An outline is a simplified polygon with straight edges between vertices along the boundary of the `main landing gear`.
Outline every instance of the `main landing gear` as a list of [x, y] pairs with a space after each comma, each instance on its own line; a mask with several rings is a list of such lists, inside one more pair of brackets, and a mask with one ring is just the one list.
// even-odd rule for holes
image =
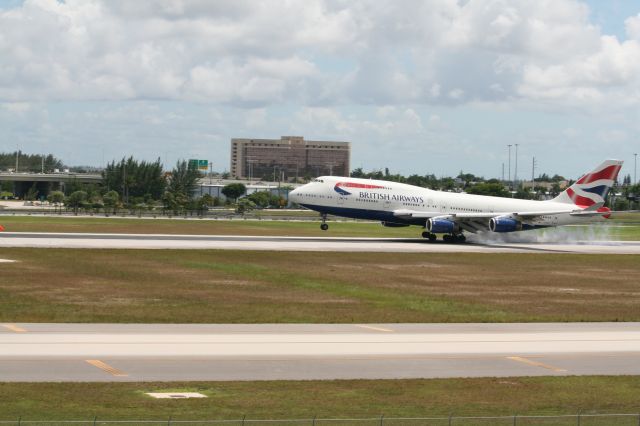
[[422, 237], [428, 239], [430, 243], [431, 242], [435, 242], [437, 238], [436, 234], [431, 233], [427, 231], [423, 231], [425, 232], [422, 232]]
[[320, 229], [324, 231], [328, 230], [329, 227], [327, 223], [326, 222], [327, 215], [325, 214], [321, 214], [322, 222], [320, 226]]
[[443, 237], [443, 241], [446, 243], [462, 243], [466, 241], [466, 237], [461, 233], [459, 234], [445, 234]]
[[[463, 243], [467, 240], [463, 233], [459, 233], [457, 234], [447, 234], [443, 235], [442, 240], [446, 243]], [[431, 242], [436, 242], [437, 238], [436, 234], [426, 231], [422, 232], [422, 237], [427, 239]]]

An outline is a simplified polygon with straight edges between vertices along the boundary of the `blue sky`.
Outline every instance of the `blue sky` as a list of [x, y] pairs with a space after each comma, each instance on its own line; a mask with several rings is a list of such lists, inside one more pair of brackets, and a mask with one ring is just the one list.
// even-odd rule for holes
[[640, 151], [640, 1], [555, 0], [527, 1], [471, 0], [407, 0], [403, 2], [315, 0], [302, 2], [252, 1], [159, 0], [144, 2], [93, 0], [59, 2], [55, 0], [0, 1], [0, 151], [52, 152], [70, 164], [95, 165], [129, 155], [147, 159], [160, 158], [170, 166], [181, 158], [207, 158], [220, 170], [228, 169], [230, 138], [235, 137], [277, 138], [283, 135], [301, 135], [308, 139], [352, 141], [352, 166], [373, 169], [391, 168], [392, 172], [445, 175], [457, 174], [460, 170], [488, 177], [500, 177], [502, 164], [507, 162], [507, 144], [519, 144], [519, 175], [530, 176], [532, 156], [536, 156], [539, 172], [576, 177], [607, 157], [627, 160], [623, 173], [633, 173], [633, 153]]

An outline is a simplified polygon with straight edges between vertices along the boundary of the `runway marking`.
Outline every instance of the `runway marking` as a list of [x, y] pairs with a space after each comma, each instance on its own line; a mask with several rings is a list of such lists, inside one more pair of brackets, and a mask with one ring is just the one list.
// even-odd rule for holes
[[388, 332], [394, 332], [394, 330], [385, 328], [372, 326], [366, 325], [355, 325], [356, 327], [368, 329], [377, 331]]
[[94, 366], [116, 377], [128, 377], [128, 374], [99, 360], [84, 360], [89, 364]]
[[14, 324], [2, 324], [2, 328], [3, 327], [17, 333], [23, 333], [27, 332], [27, 330]]
[[567, 370], [540, 362], [535, 361], [522, 357], [516, 356], [506, 357], [506, 358], [513, 361], [519, 362], [530, 365], [547, 369], [556, 372], [566, 372]]

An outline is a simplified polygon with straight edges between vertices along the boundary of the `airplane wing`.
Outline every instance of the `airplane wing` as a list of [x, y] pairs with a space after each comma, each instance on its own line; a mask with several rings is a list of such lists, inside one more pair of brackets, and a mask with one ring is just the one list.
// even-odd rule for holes
[[407, 220], [410, 219], [426, 219], [444, 215], [440, 212], [432, 212], [418, 211], [405, 209], [393, 210], [393, 215], [396, 217]]
[[489, 227], [489, 222], [492, 218], [501, 217], [508, 217], [523, 222], [530, 222], [541, 216], [547, 216], [560, 214], [583, 215], [592, 216], [603, 215], [603, 212], [598, 212], [592, 211], [586, 212], [582, 210], [556, 210], [529, 212], [493, 212], [471, 213], [455, 213], [429, 212], [401, 209], [393, 212], [394, 216], [404, 220], [419, 219], [425, 219], [436, 218], [448, 220], [456, 223], [463, 229], [469, 232], [476, 233], [482, 231], [486, 231]]
[[494, 212], [472, 213], [456, 213], [428, 212], [402, 209], [393, 211], [394, 216], [401, 218], [424, 218], [426, 219], [436, 217], [448, 218], [452, 219], [463, 220], [490, 219], [499, 216], [509, 216], [514, 218], [531, 219], [540, 216], [562, 214], [569, 213], [573, 215], [602, 215], [603, 212], [590, 211], [586, 212], [583, 210], [558, 210], [527, 212]]

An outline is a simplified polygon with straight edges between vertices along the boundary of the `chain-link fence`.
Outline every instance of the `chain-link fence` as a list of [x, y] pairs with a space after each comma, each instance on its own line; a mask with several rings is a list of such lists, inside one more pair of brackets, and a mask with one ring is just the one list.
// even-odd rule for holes
[[516, 415], [512, 416], [486, 416], [482, 417], [460, 416], [408, 418], [389, 417], [355, 418], [350, 419], [328, 418], [288, 419], [265, 420], [244, 418], [233, 420], [180, 420], [171, 418], [164, 420], [103, 420], [96, 418], [85, 420], [69, 420], [41, 421], [22, 419], [0, 421], [0, 425], [15, 425], [60, 426], [64, 425], [75, 426], [85, 425], [90, 426], [108, 425], [129, 426], [139, 425], [148, 426], [177, 426], [181, 425], [196, 426], [214, 425], [235, 426], [273, 426], [277, 425], [290, 426], [435, 426], [514, 426], [640, 426], [640, 413], [636, 414], [582, 414], [547, 416]]

